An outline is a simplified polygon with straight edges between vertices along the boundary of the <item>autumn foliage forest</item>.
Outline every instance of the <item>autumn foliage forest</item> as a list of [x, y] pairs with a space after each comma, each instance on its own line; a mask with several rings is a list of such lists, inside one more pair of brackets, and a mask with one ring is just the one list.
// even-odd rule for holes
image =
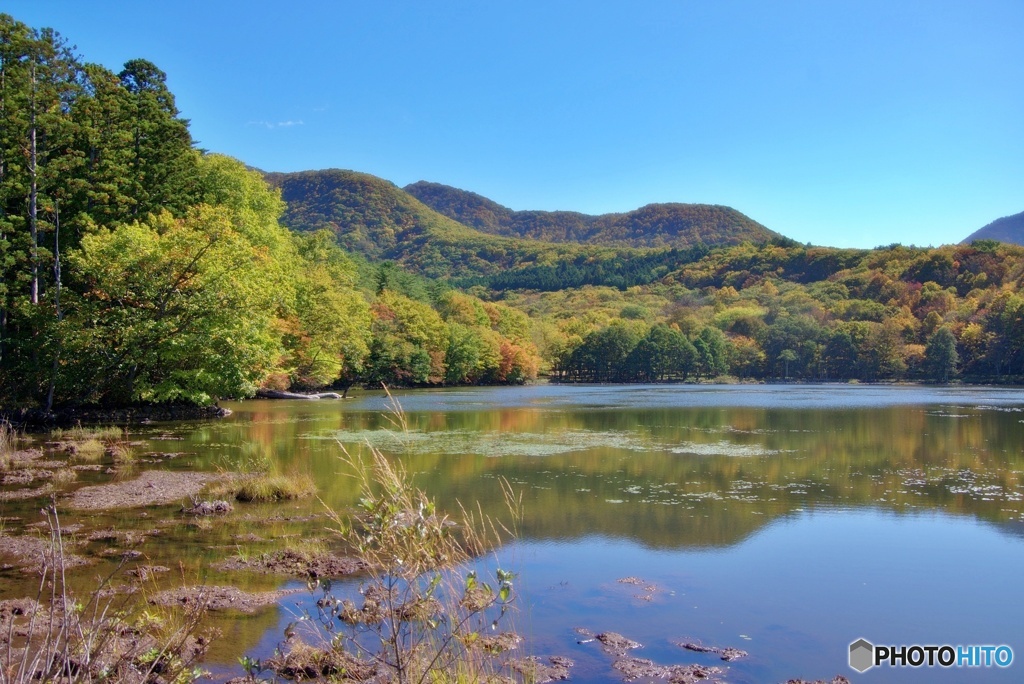
[[1024, 249], [988, 240], [930, 249], [894, 245], [869, 251], [798, 245], [727, 207], [656, 204], [628, 214], [590, 217], [570, 212], [514, 212], [471, 193], [423, 182], [404, 190], [374, 176], [339, 170], [281, 174], [256, 172], [237, 160], [197, 149], [159, 67], [143, 59], [129, 61], [119, 73], [82, 61], [59, 35], [0, 14], [0, 392], [5, 406], [53, 407], [168, 402], [208, 403], [219, 398], [251, 396], [259, 387], [302, 390], [355, 385], [425, 385], [527, 382], [541, 375], [565, 382], [659, 382], [715, 379], [1016, 382], [1024, 375]]

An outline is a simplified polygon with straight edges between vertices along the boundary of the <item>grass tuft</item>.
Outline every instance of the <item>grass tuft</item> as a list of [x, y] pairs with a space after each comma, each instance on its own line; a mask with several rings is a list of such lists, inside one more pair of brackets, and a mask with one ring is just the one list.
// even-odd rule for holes
[[5, 419], [0, 422], [0, 471], [10, 470], [12, 463], [11, 456], [16, 449], [20, 436], [13, 426]]
[[77, 480], [78, 476], [77, 471], [71, 468], [61, 468], [54, 471], [53, 472], [52, 480], [55, 485], [65, 485]]
[[100, 459], [105, 455], [111, 457], [115, 463], [121, 464], [134, 462], [135, 458], [126, 429], [111, 426], [105, 427], [87, 428], [79, 427], [54, 430], [51, 435], [58, 449], [66, 452], [77, 458], [94, 461]]
[[56, 441], [86, 441], [90, 440], [107, 441], [114, 441], [126, 439], [126, 431], [122, 428], [114, 426], [96, 427], [87, 428], [78, 425], [77, 427], [65, 429], [56, 429], [50, 434]]
[[267, 502], [302, 498], [314, 495], [317, 490], [313, 479], [307, 474], [244, 473], [232, 476], [207, 488], [206, 495], [213, 498], [233, 498], [242, 502]]

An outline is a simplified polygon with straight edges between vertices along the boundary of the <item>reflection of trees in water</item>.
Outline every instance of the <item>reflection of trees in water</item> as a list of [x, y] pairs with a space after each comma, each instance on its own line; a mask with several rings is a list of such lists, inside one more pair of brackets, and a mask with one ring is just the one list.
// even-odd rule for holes
[[[418, 483], [442, 502], [479, 502], [486, 512], [500, 515], [501, 497], [497, 478], [505, 477], [526, 493], [524, 536], [565, 539], [594, 533], [633, 538], [649, 545], [671, 547], [733, 544], [776, 518], [798, 509], [839, 506], [877, 506], [899, 511], [935, 509], [999, 521], [1021, 515], [1020, 480], [1024, 466], [1017, 413], [990, 410], [903, 406], [880, 409], [802, 410], [727, 408], [545, 410], [513, 408], [476, 411], [424, 412], [407, 415], [413, 439], [394, 439], [385, 447], [418, 474]], [[339, 448], [329, 439], [302, 438], [342, 431], [347, 440], [378, 439], [394, 426], [377, 413], [299, 411], [291, 407], [288, 422], [274, 408], [252, 415], [257, 424], [237, 423], [235, 441], [256, 441], [273, 453], [283, 469], [312, 470], [329, 505], [344, 506], [354, 501], [355, 489], [332, 456]]]

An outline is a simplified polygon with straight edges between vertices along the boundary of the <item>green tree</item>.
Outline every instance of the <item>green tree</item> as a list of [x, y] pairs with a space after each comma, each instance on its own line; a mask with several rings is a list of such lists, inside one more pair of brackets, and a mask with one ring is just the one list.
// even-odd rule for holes
[[705, 326], [700, 332], [693, 345], [697, 352], [697, 362], [700, 372], [707, 377], [713, 378], [726, 373], [729, 367], [728, 360], [728, 343], [723, 333], [715, 327]]
[[903, 356], [904, 344], [899, 326], [890, 320], [880, 324], [871, 323], [867, 324], [869, 332], [860, 342], [858, 354], [862, 369], [863, 377], [868, 380], [886, 380], [902, 378], [907, 369]]
[[788, 380], [789, 374], [789, 367], [790, 363], [796, 362], [799, 358], [795, 351], [791, 349], [784, 349], [779, 355], [779, 359], [784, 365], [784, 378]]
[[849, 332], [844, 329], [835, 329], [828, 334], [826, 343], [822, 353], [822, 372], [825, 378], [850, 378], [855, 376], [857, 364], [857, 348]]
[[451, 321], [448, 325], [448, 344], [445, 355], [446, 367], [444, 379], [446, 383], [453, 384], [465, 383], [472, 384], [479, 380], [483, 373], [484, 365], [485, 342], [477, 331], [470, 327]]
[[576, 379], [588, 382], [612, 382], [624, 380], [627, 358], [639, 341], [639, 335], [633, 330], [620, 322], [616, 322], [600, 330], [590, 333], [573, 353], [572, 365], [575, 369]]
[[206, 207], [195, 211], [186, 219], [175, 219], [167, 213], [155, 217], [151, 223], [136, 223], [109, 230], [103, 229], [84, 237], [80, 248], [69, 254], [70, 270], [82, 289], [69, 305], [69, 313], [60, 332], [66, 341], [68, 364], [58, 384], [63, 403], [121, 404], [138, 401], [207, 403], [219, 397], [250, 395], [280, 353], [278, 341], [272, 330], [274, 306], [265, 273], [266, 256], [232, 228], [228, 211]]
[[152, 63], [142, 58], [127, 61], [119, 75], [120, 82], [129, 95], [125, 105], [132, 138], [132, 167], [128, 194], [131, 200], [131, 214], [137, 217], [161, 210], [171, 211], [175, 216], [180, 216], [197, 201], [195, 181], [198, 155], [193, 148], [187, 121], [181, 118], [174, 99], [166, 84], [166, 74]]
[[653, 327], [634, 349], [625, 363], [634, 379], [644, 382], [655, 382], [670, 379], [686, 380], [689, 374], [694, 371], [698, 354], [693, 344], [688, 341], [682, 333], [664, 324], [660, 324]]
[[948, 327], [942, 326], [935, 331], [928, 340], [925, 350], [925, 365], [926, 371], [931, 379], [937, 382], [946, 383], [956, 375], [959, 362], [959, 356], [957, 352], [955, 335]]

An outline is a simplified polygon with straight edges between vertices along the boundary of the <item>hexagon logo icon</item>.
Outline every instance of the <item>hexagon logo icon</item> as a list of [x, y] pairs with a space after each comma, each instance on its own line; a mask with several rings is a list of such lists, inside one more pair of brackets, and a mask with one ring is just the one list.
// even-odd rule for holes
[[874, 646], [864, 638], [861, 638], [856, 641], [851, 643], [849, 647], [849, 663], [850, 667], [860, 673], [862, 673], [874, 666]]

